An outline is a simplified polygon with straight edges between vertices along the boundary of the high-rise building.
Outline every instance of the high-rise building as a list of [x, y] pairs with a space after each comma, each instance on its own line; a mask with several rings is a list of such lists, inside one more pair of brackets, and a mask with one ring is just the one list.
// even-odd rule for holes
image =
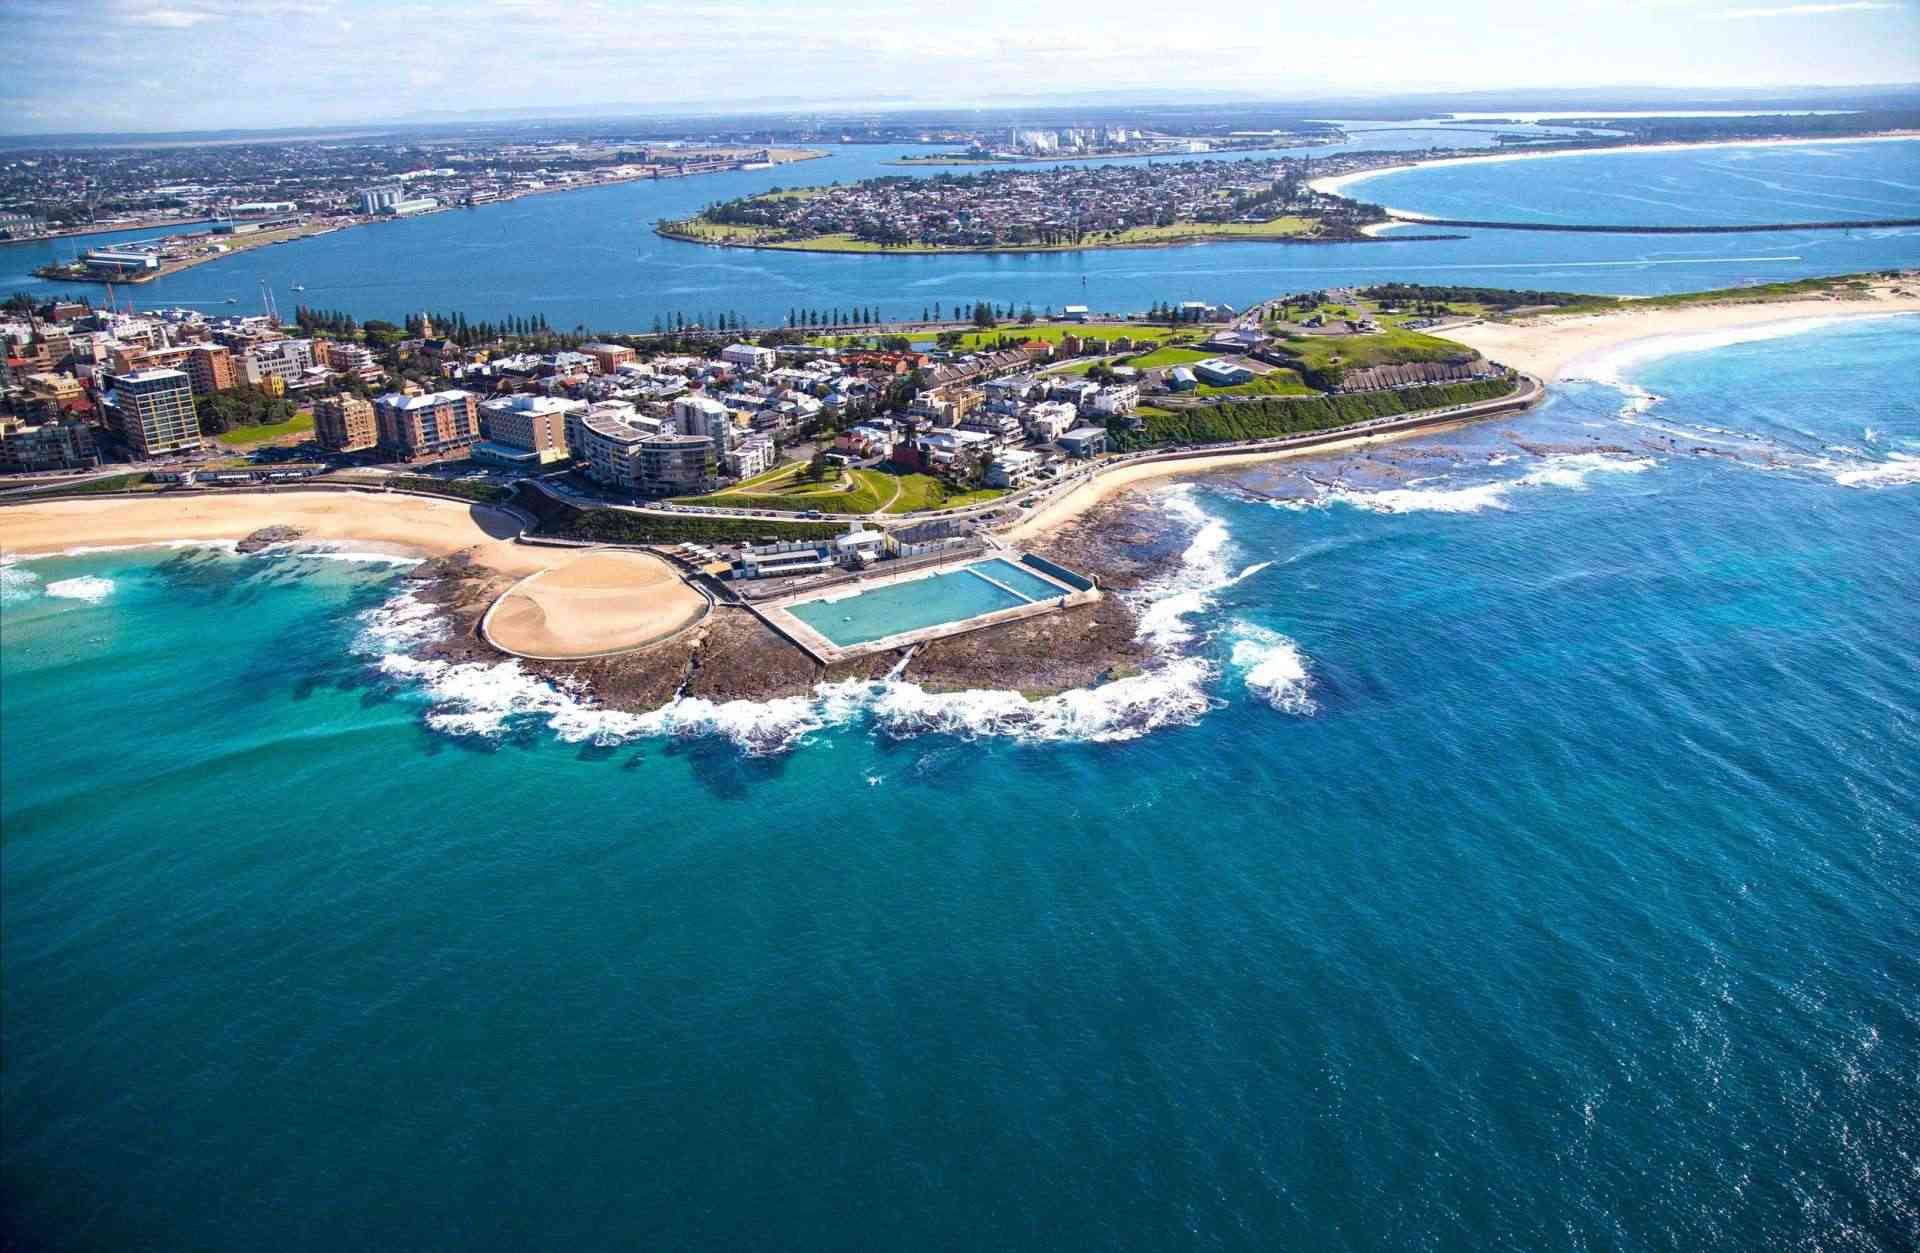
[[155, 368], [139, 370], [113, 378], [109, 411], [113, 429], [137, 457], [148, 458], [200, 450], [202, 443], [188, 375], [180, 370]]
[[373, 403], [360, 397], [345, 393], [337, 395], [320, 397], [314, 403], [314, 430], [316, 440], [322, 448], [335, 452], [354, 452], [374, 448], [380, 441]]
[[474, 394], [456, 388], [414, 397], [397, 392], [384, 394], [375, 401], [380, 446], [408, 460], [467, 451], [478, 437], [477, 403]]
[[230, 389], [237, 385], [238, 377], [230, 350], [218, 343], [195, 346], [189, 353], [185, 363], [185, 368], [190, 380], [192, 391], [196, 396], [212, 394]]

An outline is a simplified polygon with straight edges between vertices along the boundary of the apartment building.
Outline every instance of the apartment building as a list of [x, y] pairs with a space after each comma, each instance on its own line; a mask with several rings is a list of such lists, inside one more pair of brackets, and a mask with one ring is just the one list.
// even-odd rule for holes
[[318, 398], [314, 405], [314, 432], [316, 440], [322, 448], [339, 453], [370, 450], [379, 444], [379, 429], [373, 403], [350, 393]]
[[476, 396], [463, 390], [451, 389], [413, 397], [397, 392], [384, 394], [374, 402], [381, 448], [408, 460], [466, 452], [479, 437]]
[[640, 444], [636, 461], [635, 485], [640, 494], [655, 497], [698, 493], [706, 490], [714, 483], [716, 462], [714, 444], [710, 438], [696, 435], [661, 435], [647, 438]]
[[240, 377], [230, 350], [223, 345], [207, 344], [194, 347], [187, 356], [184, 367], [189, 378], [192, 391], [197, 396], [213, 394], [231, 389], [239, 383]]
[[541, 464], [564, 459], [568, 456], [567, 417], [570, 413], [584, 413], [588, 407], [585, 402], [533, 394], [521, 394], [490, 399], [478, 406], [482, 436], [488, 441], [523, 454], [530, 454]]
[[37, 423], [31, 423], [12, 418], [0, 418], [0, 472], [11, 473], [92, 467], [99, 463], [91, 426], [84, 422], [64, 419]]
[[149, 368], [118, 376], [112, 380], [108, 413], [112, 428], [137, 458], [149, 458], [200, 451], [202, 443], [188, 375], [179, 369]]

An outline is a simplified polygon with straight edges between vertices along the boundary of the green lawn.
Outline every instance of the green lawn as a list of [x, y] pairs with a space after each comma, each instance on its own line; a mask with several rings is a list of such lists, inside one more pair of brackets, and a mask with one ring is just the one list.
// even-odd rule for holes
[[676, 498], [676, 503], [741, 510], [809, 511], [848, 515], [881, 512], [904, 514], [990, 499], [1002, 494], [996, 489], [951, 496], [940, 480], [923, 474], [899, 474], [873, 469], [838, 471], [819, 483], [803, 479], [808, 466], [797, 462], [718, 492], [700, 496]]
[[262, 443], [292, 435], [311, 433], [314, 424], [311, 413], [301, 413], [286, 422], [254, 426], [237, 426], [216, 437], [223, 443], [246, 446]]
[[1209, 359], [1219, 354], [1194, 349], [1178, 347], [1162, 347], [1150, 352], [1129, 358], [1123, 363], [1142, 369], [1181, 365]]
[[1413, 362], [1441, 361], [1472, 354], [1472, 350], [1453, 341], [1389, 325], [1372, 335], [1312, 336], [1302, 334], [1281, 340], [1277, 346], [1282, 353], [1299, 359], [1306, 367], [1323, 368], [1335, 364], [1356, 368]]

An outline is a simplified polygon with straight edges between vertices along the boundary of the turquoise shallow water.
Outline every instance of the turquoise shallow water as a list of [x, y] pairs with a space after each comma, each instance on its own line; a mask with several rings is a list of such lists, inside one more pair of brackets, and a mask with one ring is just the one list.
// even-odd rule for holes
[[[683, 217], [715, 201], [782, 187], [934, 171], [889, 165], [904, 149], [857, 145], [800, 165], [553, 194], [340, 232], [240, 255], [126, 291], [142, 308], [185, 303], [218, 311], [258, 311], [262, 279], [274, 287], [283, 309], [298, 303], [397, 321], [420, 310], [463, 311], [475, 319], [539, 312], [554, 326], [646, 332], [659, 316], [737, 314], [756, 325], [779, 325], [793, 308], [877, 307], [890, 320], [982, 301], [1058, 309], [1070, 303], [1123, 312], [1192, 298], [1246, 305], [1284, 292], [1394, 280], [1649, 295], [1920, 264], [1920, 228], [1657, 237], [1472, 231], [1442, 242], [1380, 241], [1338, 245], [1218, 244], [1029, 255], [882, 256], [808, 254], [713, 248], [659, 238], [651, 232], [657, 219]], [[1420, 171], [1362, 183], [1368, 195], [1397, 206], [1500, 220], [1543, 216], [1614, 222], [1639, 205], [1661, 221], [1675, 202], [1719, 223], [1920, 215], [1920, 142], [1850, 145], [1815, 170], [1812, 157], [1767, 158], [1809, 167], [1795, 184], [1907, 207], [1901, 212], [1816, 213], [1721, 171], [1753, 154], [1805, 150], [1740, 148], [1633, 156], [1590, 156]], [[77, 287], [34, 279], [29, 272], [57, 248], [0, 246], [0, 291], [71, 292]], [[1368, 148], [1471, 141], [1475, 136], [1416, 131], [1366, 140]]]
[[8, 1248], [565, 1247], [1900, 1250], [1920, 1239], [1912, 1156], [1920, 1133], [1920, 431], [1913, 320], [1872, 322], [1654, 360], [1629, 370], [1634, 389], [1577, 385], [1535, 414], [1366, 458], [1194, 483], [1155, 494], [1181, 560], [1148, 595], [1147, 626], [1166, 659], [1144, 678], [1036, 706], [1010, 695], [937, 698], [897, 684], [756, 708], [680, 706], [648, 720], [604, 717], [506, 670], [409, 663], [405, 643], [428, 626], [381, 565], [195, 550], [98, 553], [11, 566], [0, 621], [1, 1131]]

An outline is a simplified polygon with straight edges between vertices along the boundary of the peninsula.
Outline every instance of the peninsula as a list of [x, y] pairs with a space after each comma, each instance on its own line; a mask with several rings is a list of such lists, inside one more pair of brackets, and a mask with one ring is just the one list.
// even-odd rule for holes
[[713, 205], [695, 217], [657, 223], [657, 233], [683, 241], [727, 246], [811, 251], [908, 253], [1034, 251], [1158, 246], [1214, 240], [1261, 240], [1302, 243], [1354, 241], [1386, 215], [1375, 207], [1311, 189], [1305, 163], [1289, 159], [1243, 159], [1131, 165], [1098, 165], [870, 179], [847, 186], [782, 189]]
[[[819, 682], [902, 674], [930, 690], [992, 688], [1041, 695], [1100, 683], [1155, 663], [1130, 593], [1174, 560], [1151, 509], [1125, 497], [1142, 483], [1304, 457], [1402, 476], [1443, 454], [1391, 444], [1526, 409], [1543, 395], [1542, 379], [1607, 375], [1605, 355], [1771, 332], [1805, 320], [1920, 313], [1916, 275], [1903, 272], [1635, 301], [1570, 293], [1394, 284], [1274, 298], [1223, 323], [1128, 324], [1126, 337], [1095, 325], [1028, 326], [1025, 350], [986, 348], [912, 365], [896, 401], [816, 420], [786, 444], [813, 452], [695, 495], [641, 500], [608, 473], [617, 449], [682, 452], [732, 430], [749, 383], [799, 385], [808, 372], [777, 363], [781, 352], [812, 364], [822, 385], [849, 391], [866, 377], [889, 377], [911, 354], [795, 343], [792, 330], [765, 333], [779, 348], [736, 343], [700, 359], [685, 340], [640, 362], [618, 344], [589, 345], [622, 368], [595, 384], [649, 389], [700, 381], [702, 395], [662, 405], [663, 419], [580, 405], [574, 472], [491, 470], [458, 453], [426, 467], [274, 470], [157, 471], [0, 489], [0, 553], [10, 560], [98, 545], [241, 541], [241, 552], [319, 545], [414, 555], [413, 597], [444, 626], [425, 657], [449, 665], [508, 659], [623, 710], [652, 711], [681, 694], [717, 701], [808, 695]], [[493, 441], [520, 439], [567, 402], [522, 403], [507, 395], [483, 409]], [[1204, 393], [1175, 376], [1197, 368], [1216, 379]], [[1553, 456], [1514, 435], [1510, 457]], [[765, 391], [769, 405], [798, 404], [792, 389]]]

